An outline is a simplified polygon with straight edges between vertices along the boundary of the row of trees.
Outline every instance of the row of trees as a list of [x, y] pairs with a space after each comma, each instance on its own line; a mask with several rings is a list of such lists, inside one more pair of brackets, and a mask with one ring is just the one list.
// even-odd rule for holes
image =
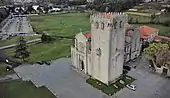
[[88, 8], [93, 9], [93, 8], [98, 11], [105, 12], [115, 12], [113, 11], [118, 12], [132, 8], [136, 5], [144, 1], [142, 0], [110, 0], [112, 1], [108, 0], [110, 1], [106, 0], [94, 0], [94, 3], [90, 3], [88, 6]]

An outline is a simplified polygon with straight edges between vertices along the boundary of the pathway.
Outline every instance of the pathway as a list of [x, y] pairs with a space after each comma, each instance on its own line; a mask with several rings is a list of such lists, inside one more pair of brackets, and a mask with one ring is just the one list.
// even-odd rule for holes
[[[2, 46], [0, 47], [0, 51], [1, 50], [14, 47], [18, 44], [10, 44], [12, 45]], [[28, 44], [37, 42], [41, 42], [41, 39], [37, 39], [33, 40], [27, 41]]]
[[17, 75], [18, 74], [10, 74], [12, 75], [8, 75], [1, 77], [0, 78], [0, 82], [4, 82], [9, 81], [20, 79]]

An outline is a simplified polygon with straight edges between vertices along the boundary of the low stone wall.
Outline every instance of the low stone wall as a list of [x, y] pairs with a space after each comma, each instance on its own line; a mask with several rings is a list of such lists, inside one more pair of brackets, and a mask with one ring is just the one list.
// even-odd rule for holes
[[[30, 45], [35, 44], [42, 42], [41, 41], [41, 39], [39, 39], [35, 40], [27, 41], [27, 44], [32, 44]], [[15, 47], [17, 44], [11, 44], [13, 45], [2, 46], [1, 45], [0, 50], [11, 48]]]

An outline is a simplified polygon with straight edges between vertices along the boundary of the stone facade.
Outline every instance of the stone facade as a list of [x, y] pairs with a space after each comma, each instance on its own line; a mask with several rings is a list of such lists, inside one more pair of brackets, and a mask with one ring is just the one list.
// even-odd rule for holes
[[[96, 79], [97, 79], [106, 84], [109, 84], [113, 82], [122, 74], [123, 70], [125, 55], [127, 55], [124, 50], [126, 46], [125, 41], [126, 34], [125, 34], [128, 27], [127, 25], [128, 17], [126, 14], [122, 13], [96, 13], [91, 16], [90, 20], [91, 24], [91, 32], [83, 34], [82, 32], [76, 35], [75, 39], [75, 43], [74, 47], [71, 47], [71, 55], [73, 66], [77, 69], [91, 76]], [[131, 47], [129, 48], [133, 51], [130, 52], [132, 55], [130, 59], [134, 58], [140, 54], [141, 53], [137, 51], [140, 50], [140, 36], [139, 32], [138, 32], [133, 34], [136, 36], [130, 38], [131, 42]], [[138, 28], [133, 30], [138, 31]]]
[[136, 58], [140, 55], [142, 45], [142, 41], [140, 37], [140, 33], [141, 35], [140, 31], [138, 27], [133, 27], [129, 26], [126, 30], [126, 32], [125, 37], [126, 35], [125, 40], [125, 52], [124, 61], [125, 63]]

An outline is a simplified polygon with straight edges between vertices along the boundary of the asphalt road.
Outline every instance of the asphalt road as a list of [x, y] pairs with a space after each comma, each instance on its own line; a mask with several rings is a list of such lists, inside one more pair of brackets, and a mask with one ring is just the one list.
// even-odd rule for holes
[[133, 84], [135, 84], [137, 86], [137, 90], [135, 91], [130, 90], [127, 88], [124, 89], [122, 93], [117, 97], [120, 98], [170, 98], [170, 79], [168, 79], [160, 75], [155, 73], [155, 72], [150, 71], [148, 67], [148, 62], [147, 62], [143, 59], [138, 59], [137, 62], [129, 63], [128, 65], [132, 66], [136, 65], [138, 67], [135, 69], [131, 69], [133, 70], [128, 73], [128, 74], [133, 77], [137, 79]]

